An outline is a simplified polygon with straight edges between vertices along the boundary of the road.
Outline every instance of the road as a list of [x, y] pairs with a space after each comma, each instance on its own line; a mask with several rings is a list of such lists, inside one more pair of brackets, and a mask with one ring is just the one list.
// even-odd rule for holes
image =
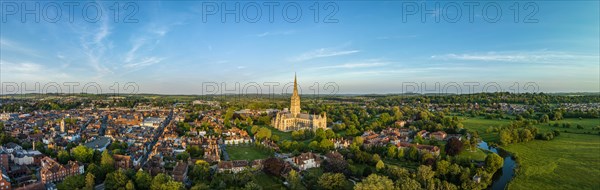
[[146, 164], [149, 155], [152, 151], [151, 149], [154, 147], [159, 137], [163, 134], [165, 127], [169, 125], [171, 121], [173, 114], [173, 110], [172, 108], [169, 114], [163, 123], [163, 125], [157, 128], [157, 132], [153, 138], [153, 139], [149, 146], [150, 150], [146, 152], [146, 153], [142, 158], [140, 162], [142, 167]]
[[226, 150], [226, 145], [224, 144], [220, 144], [219, 146], [222, 152], [223, 159], [226, 161], [229, 161], [229, 156]]

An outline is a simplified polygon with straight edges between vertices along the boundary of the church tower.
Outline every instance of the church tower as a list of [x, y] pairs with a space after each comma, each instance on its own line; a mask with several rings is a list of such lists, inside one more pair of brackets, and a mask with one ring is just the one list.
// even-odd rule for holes
[[63, 118], [60, 123], [60, 130], [63, 134], [65, 131], [65, 123], [64, 118]]
[[300, 109], [301, 111], [300, 104], [300, 98], [298, 92], [296, 76], [296, 74], [295, 73], [294, 80], [294, 84], [293, 93], [291, 97], [290, 111], [293, 116], [296, 116], [300, 114]]

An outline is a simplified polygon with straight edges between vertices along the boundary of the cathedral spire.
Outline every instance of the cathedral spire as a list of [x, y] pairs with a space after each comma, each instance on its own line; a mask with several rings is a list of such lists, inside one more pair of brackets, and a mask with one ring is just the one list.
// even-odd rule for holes
[[295, 74], [294, 79], [294, 83], [293, 96], [298, 96], [297, 82], [296, 73]]
[[291, 98], [290, 111], [292, 115], [297, 116], [300, 112], [301, 108], [300, 107], [300, 98], [298, 93], [297, 82], [296, 74], [295, 73], [294, 80], [294, 86], [293, 93]]

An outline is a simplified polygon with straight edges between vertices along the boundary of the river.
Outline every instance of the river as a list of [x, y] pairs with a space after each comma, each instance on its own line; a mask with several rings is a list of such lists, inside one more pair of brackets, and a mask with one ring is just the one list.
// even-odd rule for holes
[[478, 145], [478, 147], [482, 149], [491, 151], [498, 154], [499, 155], [504, 159], [503, 165], [501, 170], [496, 172], [493, 177], [493, 181], [492, 184], [489, 189], [496, 190], [502, 190], [506, 189], [507, 186], [510, 181], [514, 176], [514, 169], [517, 165], [516, 163], [509, 153], [501, 149], [493, 148], [488, 146], [487, 142], [483, 141], [481, 141]]

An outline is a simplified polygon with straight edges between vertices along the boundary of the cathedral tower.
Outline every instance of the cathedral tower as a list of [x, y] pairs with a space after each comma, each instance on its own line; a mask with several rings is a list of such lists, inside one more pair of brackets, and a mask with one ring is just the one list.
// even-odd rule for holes
[[290, 111], [293, 116], [296, 116], [300, 114], [300, 109], [301, 111], [300, 104], [300, 98], [298, 92], [296, 76], [296, 74], [295, 73], [294, 80], [294, 84], [293, 93], [291, 97]]

